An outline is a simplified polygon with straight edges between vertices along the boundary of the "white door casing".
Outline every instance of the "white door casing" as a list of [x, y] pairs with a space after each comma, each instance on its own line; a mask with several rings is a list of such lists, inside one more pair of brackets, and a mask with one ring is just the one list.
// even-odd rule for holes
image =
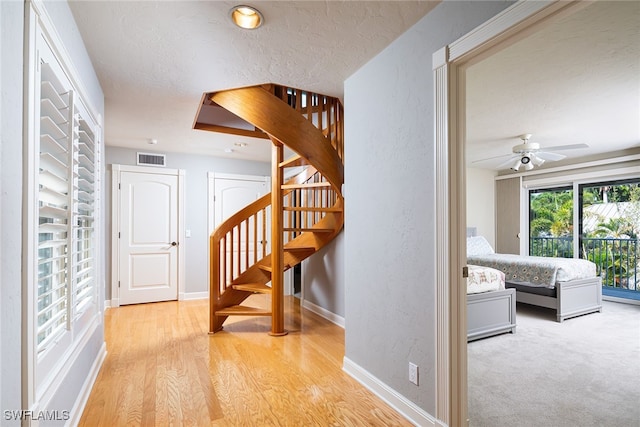
[[131, 166], [113, 165], [112, 205], [113, 238], [112, 242], [113, 252], [112, 306], [182, 299], [184, 271], [184, 248], [180, 246], [181, 238], [184, 234], [183, 218], [184, 180], [184, 171], [178, 170]]

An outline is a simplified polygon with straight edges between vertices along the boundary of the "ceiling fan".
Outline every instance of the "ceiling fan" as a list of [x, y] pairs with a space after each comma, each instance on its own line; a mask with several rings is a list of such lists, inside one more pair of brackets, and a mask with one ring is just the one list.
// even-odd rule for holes
[[510, 156], [509, 159], [497, 166], [497, 169], [501, 169], [506, 166], [511, 164], [511, 169], [517, 171], [522, 167], [526, 170], [531, 170], [536, 166], [540, 166], [547, 161], [557, 161], [566, 157], [565, 155], [552, 152], [555, 151], [585, 148], [590, 147], [585, 143], [547, 147], [543, 151], [539, 143], [528, 142], [533, 134], [524, 134], [519, 137], [523, 142], [515, 146], [512, 149], [513, 154], [503, 155], [479, 160], [472, 162], [474, 163], [502, 157]]

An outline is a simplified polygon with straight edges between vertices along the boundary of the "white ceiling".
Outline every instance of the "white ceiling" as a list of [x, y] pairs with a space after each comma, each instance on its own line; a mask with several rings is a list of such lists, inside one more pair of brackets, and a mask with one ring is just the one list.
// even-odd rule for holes
[[[186, 152], [255, 160], [270, 161], [270, 141], [193, 130], [192, 126], [203, 92], [267, 83], [278, 83], [342, 98], [344, 80], [414, 24], [438, 3], [422, 1], [254, 1], [265, 18], [265, 25], [255, 30], [240, 30], [229, 21], [230, 8], [243, 2], [215, 1], [71, 1], [70, 6], [105, 94], [105, 144], [149, 150]], [[248, 147], [237, 148], [234, 142], [247, 141]], [[148, 139], [158, 139], [156, 146], [148, 146]], [[235, 153], [224, 153], [230, 147]]]
[[529, 133], [534, 134], [530, 141], [540, 143], [542, 147], [586, 143], [591, 148], [557, 152], [567, 155], [567, 160], [592, 155], [640, 147], [640, 1], [618, 2], [600, 1], [589, 5], [574, 14], [556, 20], [539, 31], [481, 62], [470, 67], [467, 72], [467, 163], [474, 167], [493, 168], [507, 160], [508, 156], [489, 161], [478, 160], [511, 153], [511, 147], [522, 142], [517, 138], [522, 134]]
[[[70, 5], [105, 94], [106, 144], [158, 151], [178, 151], [264, 161], [270, 161], [270, 141], [192, 130], [192, 124], [203, 93], [223, 89], [272, 82], [342, 97], [344, 80], [432, 9], [438, 2], [410, 1], [265, 1], [255, 2], [265, 17], [265, 26], [253, 31], [240, 30], [232, 25], [227, 14], [236, 1], [71, 1]], [[560, 152], [574, 158], [611, 151], [640, 147], [640, 1], [617, 2], [599, 1], [555, 22], [470, 68], [467, 73], [467, 160], [472, 167], [494, 168], [508, 156], [493, 161], [475, 162], [484, 158], [509, 154], [523, 132], [533, 134], [531, 141], [547, 146], [587, 143], [591, 148]], [[250, 143], [241, 149], [233, 145], [241, 140]], [[160, 141], [155, 147], [146, 143], [151, 137]], [[230, 147], [236, 151], [230, 154], [223, 152]]]

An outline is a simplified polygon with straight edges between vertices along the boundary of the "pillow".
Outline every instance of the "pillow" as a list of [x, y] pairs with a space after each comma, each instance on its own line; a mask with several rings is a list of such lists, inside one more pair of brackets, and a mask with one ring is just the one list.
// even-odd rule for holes
[[467, 237], [467, 256], [478, 256], [496, 253], [487, 240], [482, 236]]

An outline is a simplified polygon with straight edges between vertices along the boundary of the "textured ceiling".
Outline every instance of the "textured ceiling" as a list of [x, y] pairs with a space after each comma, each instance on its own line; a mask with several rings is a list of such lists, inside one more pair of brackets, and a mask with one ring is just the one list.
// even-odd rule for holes
[[[380, 1], [255, 1], [267, 23], [255, 31], [235, 29], [227, 15], [234, 2], [206, 1], [73, 1], [69, 3], [105, 94], [106, 144], [166, 152], [177, 151], [270, 161], [270, 142], [191, 129], [203, 92], [270, 82], [282, 84], [342, 97], [343, 81], [431, 10], [438, 2]], [[471, 67], [467, 73], [467, 160], [472, 167], [494, 168], [504, 160], [476, 162], [484, 158], [509, 154], [522, 133], [533, 133], [532, 141], [547, 146], [587, 143], [591, 149], [562, 151], [571, 158], [640, 146], [640, 1], [613, 2], [601, 1], [592, 3], [572, 15], [554, 21], [537, 32]], [[148, 146], [149, 138], [159, 139], [158, 146]], [[234, 142], [248, 142], [248, 147], [236, 148]], [[230, 147], [235, 153], [225, 153]]]
[[[229, 11], [238, 2], [218, 1], [71, 1], [70, 5], [105, 95], [105, 132], [107, 145], [151, 149], [159, 151], [179, 151], [266, 161], [270, 159], [270, 141], [191, 130], [202, 93], [218, 90], [264, 83], [278, 83], [342, 98], [344, 80], [432, 9], [438, 2], [412, 1], [262, 1], [254, 3], [264, 15], [265, 25], [255, 30], [241, 30], [232, 25], [228, 17]], [[238, 148], [233, 145], [241, 140], [249, 143], [247, 147]], [[158, 139], [158, 145], [151, 147], [146, 142], [151, 138]], [[229, 148], [236, 150], [233, 154], [224, 153]]]
[[546, 146], [587, 143], [591, 148], [557, 152], [572, 158], [640, 147], [640, 1], [618, 2], [600, 1], [592, 4], [569, 16], [559, 19], [530, 36], [508, 47], [487, 59], [469, 68], [467, 72], [467, 163], [476, 167], [493, 168], [510, 157], [503, 157], [490, 162], [477, 160], [511, 153], [511, 147], [520, 143], [519, 134], [532, 133], [531, 141]]

